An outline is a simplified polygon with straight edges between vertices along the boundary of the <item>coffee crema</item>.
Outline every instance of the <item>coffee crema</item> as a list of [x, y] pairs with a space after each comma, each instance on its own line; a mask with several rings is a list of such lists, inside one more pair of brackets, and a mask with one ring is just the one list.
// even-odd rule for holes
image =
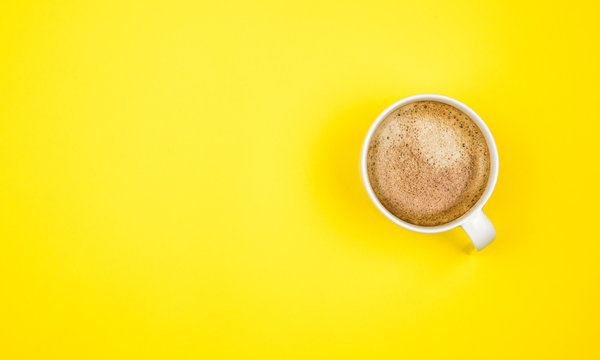
[[419, 101], [402, 106], [391, 113], [379, 124], [370, 141], [367, 158], [367, 172], [372, 189], [383, 206], [398, 218], [412, 224], [424, 226], [435, 226], [451, 222], [466, 213], [481, 197], [486, 187], [490, 171], [490, 157], [485, 137], [474, 121], [461, 111], [450, 105], [435, 101]]

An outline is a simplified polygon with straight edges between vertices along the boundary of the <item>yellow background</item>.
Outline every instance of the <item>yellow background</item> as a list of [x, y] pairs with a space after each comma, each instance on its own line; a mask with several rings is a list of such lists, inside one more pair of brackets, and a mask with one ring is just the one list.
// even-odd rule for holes
[[[600, 245], [595, 227], [598, 221], [599, 22], [597, 4], [574, 1], [553, 5], [545, 2], [299, 1], [292, 2], [146, 1], [2, 1], [0, 15], [0, 359], [151, 358], [394, 359], [405, 358], [599, 358]], [[461, 229], [434, 235], [412, 233], [393, 224], [375, 209], [362, 189], [358, 173], [358, 154], [363, 137], [375, 117], [391, 103], [406, 96], [426, 92], [446, 94], [467, 103], [487, 122], [499, 147], [500, 173], [496, 189], [485, 209], [499, 233], [496, 242], [477, 254]]]

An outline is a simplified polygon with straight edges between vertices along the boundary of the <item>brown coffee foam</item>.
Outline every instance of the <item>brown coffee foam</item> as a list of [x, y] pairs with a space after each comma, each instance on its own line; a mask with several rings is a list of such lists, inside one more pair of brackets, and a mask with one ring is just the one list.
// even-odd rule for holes
[[370, 183], [377, 197], [385, 208], [397, 217], [412, 224], [427, 226], [440, 225], [454, 220], [466, 213], [480, 198], [486, 186], [490, 169], [490, 159], [486, 141], [479, 127], [464, 113], [450, 105], [433, 101], [423, 101], [405, 105], [394, 111], [383, 120], [374, 133], [369, 146], [367, 169]]

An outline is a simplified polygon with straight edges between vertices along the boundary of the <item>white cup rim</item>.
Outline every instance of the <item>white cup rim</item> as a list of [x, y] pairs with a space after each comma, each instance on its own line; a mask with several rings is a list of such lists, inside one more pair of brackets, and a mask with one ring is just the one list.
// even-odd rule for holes
[[[495, 187], [497, 180], [499, 168], [499, 162], [496, 144], [492, 135], [488, 127], [478, 114], [469, 107], [458, 100], [443, 95], [433, 94], [419, 94], [404, 98], [391, 105], [378, 116], [371, 126], [367, 134], [362, 147], [360, 163], [361, 169], [361, 175], [363, 183], [369, 196], [378, 209], [388, 218], [395, 223], [409, 230], [424, 233], [436, 233], [449, 230], [464, 224], [474, 214], [481, 210], [490, 197]], [[486, 188], [477, 203], [473, 206], [464, 214], [460, 217], [448, 223], [436, 226], [422, 226], [409, 223], [398, 218], [386, 209], [375, 195], [370, 183], [367, 170], [367, 155], [370, 142], [375, 131], [382, 121], [391, 113], [401, 106], [418, 101], [436, 101], [448, 104], [460, 110], [470, 117], [477, 125], [482, 132], [486, 140], [490, 157], [490, 173]]]

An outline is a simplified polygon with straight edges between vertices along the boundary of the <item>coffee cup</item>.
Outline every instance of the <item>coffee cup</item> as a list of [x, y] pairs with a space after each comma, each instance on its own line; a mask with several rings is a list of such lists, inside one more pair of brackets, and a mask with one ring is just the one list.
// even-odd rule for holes
[[[496, 237], [496, 231], [490, 220], [484, 213], [482, 209], [492, 194], [497, 181], [499, 165], [497, 147], [490, 131], [480, 116], [462, 102], [446, 96], [433, 94], [421, 94], [404, 98], [391, 105], [379, 115], [369, 129], [363, 144], [360, 157], [360, 172], [363, 183], [370, 198], [380, 212], [393, 222], [409, 230], [424, 233], [437, 233], [447, 231], [456, 227], [461, 226], [465, 230], [477, 250], [481, 250], [491, 243]], [[370, 146], [375, 133], [384, 120], [401, 108], [413, 103], [424, 103], [426, 102], [434, 102], [448, 105], [465, 114], [479, 129], [487, 147], [487, 154], [489, 154], [489, 169], [486, 174], [487, 182], [479, 197], [466, 212], [457, 218], [445, 223], [426, 226], [407, 221], [395, 215], [384, 205], [375, 192], [369, 177], [368, 160]]]

